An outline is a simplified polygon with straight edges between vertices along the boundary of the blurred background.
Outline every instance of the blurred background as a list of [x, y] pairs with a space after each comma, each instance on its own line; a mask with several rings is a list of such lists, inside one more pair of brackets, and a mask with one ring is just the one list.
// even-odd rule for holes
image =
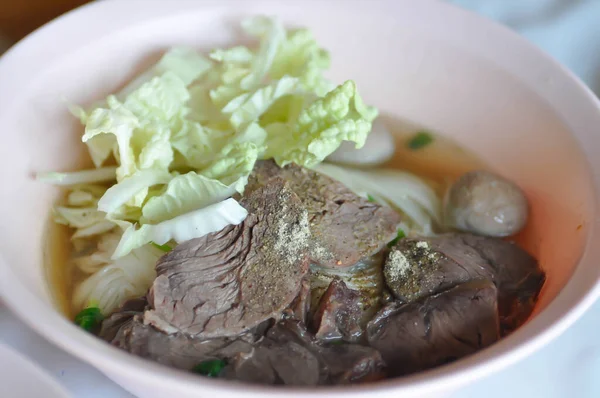
[[6, 49], [11, 44], [21, 39], [29, 33], [45, 23], [62, 14], [85, 3], [89, 2], [89, 0], [23, 0], [19, 1], [0, 1], [0, 52]]
[[584, 81], [596, 94], [600, 96], [600, 0], [448, 0], [450, 2], [495, 20], [508, 26], [544, 50], [570, 69]]
[[[600, 94], [600, 0], [445, 0], [495, 20], [508, 26], [550, 54], [575, 73], [598, 95]], [[38, 27], [58, 16], [91, 0], [32, 0], [10, 1], [0, 1], [0, 53]], [[348, 0], [348, 4], [354, 1], [371, 1], [369, 0]]]

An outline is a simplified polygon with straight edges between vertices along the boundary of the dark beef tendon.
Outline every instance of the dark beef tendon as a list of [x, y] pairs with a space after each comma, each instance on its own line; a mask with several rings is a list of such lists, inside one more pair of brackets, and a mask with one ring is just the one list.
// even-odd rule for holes
[[272, 161], [260, 161], [250, 177], [247, 190], [251, 191], [269, 183], [274, 177], [283, 177], [298, 196], [308, 212], [310, 228], [315, 243], [311, 251], [311, 260], [316, 264], [327, 267], [344, 267], [352, 265], [362, 259], [377, 253], [396, 236], [400, 216], [390, 208], [378, 205], [356, 195], [341, 183], [319, 173], [293, 164], [280, 168]]
[[329, 286], [321, 298], [319, 305], [313, 317], [313, 325], [316, 330], [315, 334], [317, 338], [325, 340], [335, 340], [342, 339], [346, 341], [353, 342], [359, 341], [363, 333], [360, 323], [363, 310], [360, 305], [361, 298], [359, 293], [353, 290], [347, 288], [346, 284], [339, 279], [334, 279]]
[[234, 358], [225, 372], [225, 377], [255, 383], [297, 385], [312, 385], [345, 384], [356, 382], [374, 381], [384, 377], [383, 369], [384, 364], [378, 351], [372, 348], [354, 344], [324, 345], [319, 342], [309, 334], [301, 323], [296, 321], [283, 321], [271, 328], [264, 338], [250, 354], [241, 353]]
[[483, 280], [464, 283], [439, 294], [420, 299], [411, 303], [403, 304], [397, 302], [386, 305], [367, 326], [367, 334], [370, 345], [380, 351], [391, 375], [399, 376], [447, 363], [486, 347], [498, 340], [499, 333], [497, 309], [496, 288], [492, 282]]
[[157, 276], [146, 297], [129, 301], [104, 321], [98, 335], [116, 347], [167, 366], [239, 382], [301, 386], [330, 385], [371, 382], [393, 376], [401, 376], [442, 365], [475, 353], [521, 325], [530, 315], [545, 278], [535, 259], [517, 246], [499, 239], [465, 234], [450, 234], [424, 239], [402, 238], [390, 249], [386, 244], [395, 237], [400, 216], [391, 209], [363, 200], [334, 179], [292, 164], [281, 169], [271, 161], [260, 161], [250, 177], [248, 187], [240, 202], [250, 213], [241, 224], [181, 244], [161, 258], [156, 265]]
[[146, 298], [140, 298], [129, 300], [123, 304], [120, 309], [103, 321], [101, 329], [98, 336], [107, 341], [112, 341], [115, 337], [123, 325], [129, 322], [134, 316], [142, 313], [147, 306], [147, 302]]
[[476, 279], [486, 279], [494, 282], [498, 290], [498, 305], [503, 334], [508, 333], [525, 322], [531, 313], [545, 279], [545, 275], [534, 258], [515, 244], [500, 239], [483, 237], [467, 234], [450, 234], [434, 238], [412, 239], [403, 239], [392, 248], [384, 266], [384, 275], [387, 285], [394, 296], [401, 301], [410, 302], [445, 290], [457, 284]]
[[190, 370], [199, 363], [210, 360], [228, 358], [237, 354], [252, 351], [252, 345], [250, 339], [238, 338], [232, 339], [226, 338], [206, 339], [199, 339], [182, 332], [167, 334], [160, 331], [149, 325], [145, 325], [141, 314], [133, 317], [121, 327], [116, 335], [111, 341], [113, 345], [141, 357], [150, 359], [159, 363], [172, 367], [185, 370]]
[[292, 302], [288, 308], [284, 312], [284, 317], [295, 319], [300, 321], [306, 324], [310, 306], [310, 298], [311, 300], [310, 290], [311, 288], [309, 279], [305, 278], [302, 282], [300, 290], [296, 298]]
[[345, 384], [377, 380], [384, 377], [384, 363], [378, 351], [372, 348], [354, 344], [341, 344], [331, 345], [323, 344], [307, 332], [302, 322], [294, 319], [280, 321], [263, 336], [264, 331], [251, 331], [234, 338], [199, 339], [182, 332], [167, 334], [143, 323], [143, 314], [129, 315], [127, 320], [122, 323], [115, 336], [109, 339], [112, 345], [144, 358], [150, 359], [162, 364], [179, 369], [190, 370], [200, 363], [216, 359], [225, 360], [228, 364], [220, 376], [225, 378], [257, 383], [296, 385], [312, 385]]

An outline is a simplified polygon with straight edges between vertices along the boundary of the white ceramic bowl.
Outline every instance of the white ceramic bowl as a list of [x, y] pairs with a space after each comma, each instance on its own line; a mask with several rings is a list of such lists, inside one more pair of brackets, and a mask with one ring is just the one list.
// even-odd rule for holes
[[26, 322], [57, 345], [88, 362], [137, 395], [147, 397], [237, 396], [262, 397], [280, 394], [290, 397], [315, 395], [313, 390], [267, 388], [209, 380], [174, 370], [128, 355], [79, 330], [53, 308], [43, 267], [48, 211], [60, 192], [31, 179], [33, 171], [69, 170], [82, 165], [84, 154], [79, 138], [82, 130], [65, 109], [62, 97], [85, 105], [114, 91], [168, 46], [183, 43], [204, 49], [236, 42], [235, 25], [241, 17], [259, 13], [279, 15], [287, 24], [308, 26], [333, 55], [332, 77], [337, 80], [355, 78], [364, 97], [384, 112], [425, 125], [457, 140], [525, 189], [532, 203], [532, 220], [522, 240], [540, 260], [549, 277], [534, 318], [508, 338], [462, 361], [417, 375], [370, 385], [328, 389], [329, 396], [437, 396], [524, 358], [558, 335], [588, 308], [598, 294], [600, 246], [598, 227], [598, 194], [600, 170], [600, 114], [598, 101], [572, 74], [512, 32], [486, 20], [443, 3], [428, 1], [246, 1], [242, 0], [188, 1], [103, 1], [88, 5], [56, 20], [22, 41], [0, 60], [1, 194], [0, 287], [6, 303]]

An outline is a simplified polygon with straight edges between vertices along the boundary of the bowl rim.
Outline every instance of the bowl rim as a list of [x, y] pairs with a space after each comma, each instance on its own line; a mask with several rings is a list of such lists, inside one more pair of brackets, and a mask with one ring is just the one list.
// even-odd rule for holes
[[[541, 313], [513, 334], [485, 350], [455, 363], [411, 376], [351, 387], [288, 388], [248, 385], [201, 378], [142, 359], [119, 350], [82, 331], [57, 312], [44, 312], [48, 305], [20, 283], [0, 253], [0, 291], [7, 305], [17, 316], [43, 336], [66, 351], [92, 364], [104, 372], [123, 374], [131, 379], [148, 380], [159, 375], [161, 384], [169, 384], [174, 391], [244, 393], [248, 396], [277, 395], [284, 391], [290, 396], [308, 396], [318, 391], [333, 395], [356, 396], [362, 395], [377, 396], [389, 393], [424, 394], [456, 388], [497, 371], [533, 353], [563, 332], [590, 307], [600, 294], [600, 284], [597, 277], [586, 292], [573, 299], [562, 292]], [[71, 11], [38, 29], [14, 46], [0, 58], [0, 86], [5, 88], [0, 93], [0, 122], [10, 111], [10, 94], [16, 93], [21, 80], [7, 78], [16, 74], [22, 76], [34, 70], [33, 66], [53, 62], [61, 57], [61, 43], [57, 44], [58, 51], [40, 51], [37, 42], [49, 37], [61, 37], [75, 30], [82, 33], [68, 47], [70, 51], [100, 39], [114, 29], [122, 29], [146, 22], [178, 15], [191, 10], [198, 12], [209, 8], [243, 3], [242, 0], [209, 0], [201, 3], [185, 0], [166, 4], [158, 0], [132, 0], [128, 2], [104, 1], [91, 3]], [[576, 76], [545, 53], [507, 28], [468, 11], [446, 3], [430, 0], [414, 3], [409, 0], [375, 0], [372, 5], [384, 7], [403, 3], [420, 12], [436, 11], [432, 18], [451, 20], [454, 25], [465, 21], [476, 29], [485, 29], [486, 35], [473, 39], [491, 43], [500, 41], [514, 53], [527, 57], [529, 61], [551, 74], [559, 82], [558, 87], [544, 89], [553, 91], [567, 86], [573, 102], [584, 106], [582, 111], [588, 120], [600, 123], [600, 103], [594, 95]], [[572, 284], [583, 264], [592, 264], [594, 257], [600, 256], [600, 244], [593, 247], [592, 242], [600, 241], [600, 219], [594, 218], [590, 225], [584, 255], [565, 289]], [[593, 148], [583, 148], [592, 171], [594, 191], [594, 216], [600, 214], [600, 159], [595, 162], [591, 156]], [[553, 319], [546, 309], [561, 306], [568, 308], [561, 319]], [[338, 7], [346, 3], [341, 0], [333, 0], [320, 7]], [[90, 22], [104, 16], [108, 22], [101, 27]], [[542, 331], [534, 332], [544, 322], [548, 324]], [[36, 313], [35, 321], [27, 316], [32, 310]], [[483, 352], [492, 353], [481, 362]], [[269, 0], [258, 0], [254, 3], [269, 3]], [[81, 32], [80, 26], [92, 27]], [[523, 340], [511, 347], [519, 338]], [[300, 4], [298, 0], [288, 4]], [[526, 82], [533, 85], [532, 78]]]

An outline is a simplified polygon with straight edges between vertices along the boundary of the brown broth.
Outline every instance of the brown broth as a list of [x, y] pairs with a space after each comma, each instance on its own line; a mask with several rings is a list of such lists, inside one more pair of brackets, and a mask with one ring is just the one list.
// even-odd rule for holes
[[[389, 116], [383, 114], [382, 119], [395, 138], [396, 148], [393, 158], [381, 166], [408, 171], [419, 176], [433, 181], [443, 186], [447, 185], [468, 171], [479, 169], [488, 169], [484, 162], [474, 154], [466, 150], [450, 139], [425, 129], [421, 126]], [[430, 145], [417, 150], [409, 148], [408, 143], [413, 136], [420, 131], [428, 131], [434, 138]]]

